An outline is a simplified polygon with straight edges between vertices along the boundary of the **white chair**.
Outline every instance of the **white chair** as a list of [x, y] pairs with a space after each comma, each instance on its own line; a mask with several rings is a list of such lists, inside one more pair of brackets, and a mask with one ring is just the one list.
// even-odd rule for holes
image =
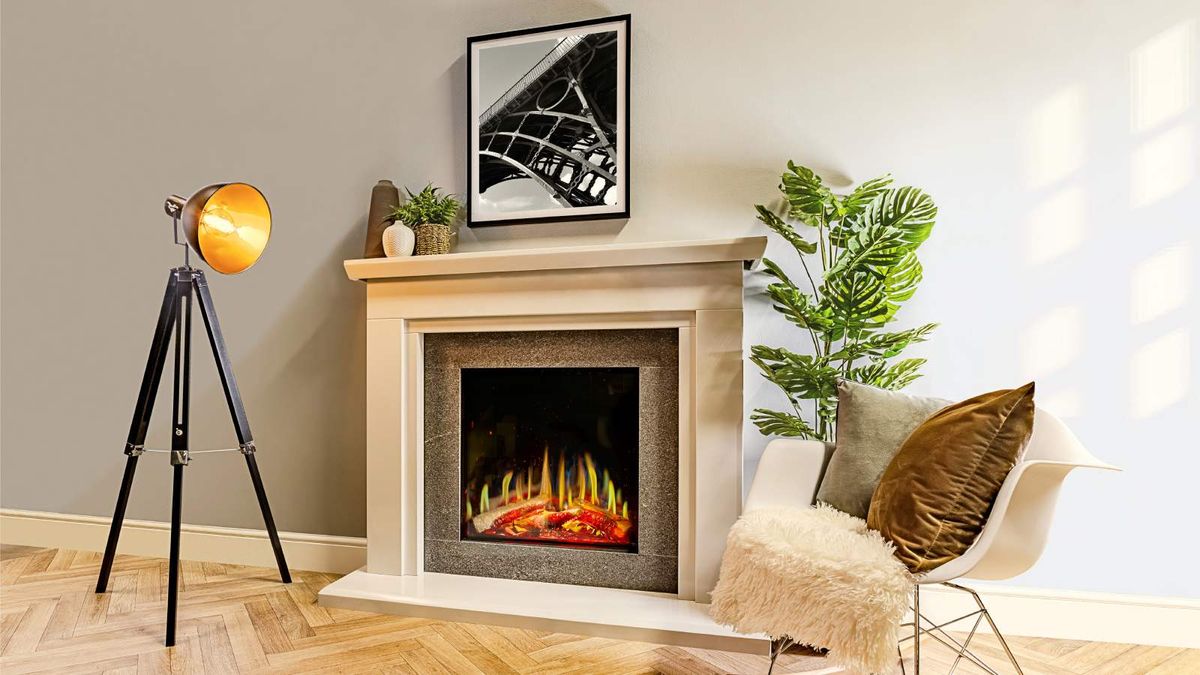
[[[913, 634], [901, 641], [914, 639], [914, 669], [920, 673], [920, 635], [926, 634], [958, 652], [954, 666], [964, 657], [991, 674], [997, 673], [968, 649], [981, 620], [986, 620], [1018, 673], [1023, 672], [977, 592], [952, 582], [962, 577], [991, 580], [1011, 578], [1031, 568], [1043, 552], [1061, 485], [1069, 472], [1076, 468], [1120, 470], [1093, 457], [1062, 422], [1041, 408], [1036, 410], [1032, 435], [1021, 461], [1013, 468], [1002, 485], [985, 527], [969, 550], [961, 556], [919, 577], [913, 591]], [[833, 447], [818, 441], [787, 439], [772, 440], [764, 451], [744, 506], [745, 512], [764, 507], [811, 506]], [[978, 610], [938, 626], [920, 613], [920, 585], [937, 584], [971, 594]], [[972, 618], [976, 620], [967, 638], [961, 642], [945, 632], [947, 625]]]

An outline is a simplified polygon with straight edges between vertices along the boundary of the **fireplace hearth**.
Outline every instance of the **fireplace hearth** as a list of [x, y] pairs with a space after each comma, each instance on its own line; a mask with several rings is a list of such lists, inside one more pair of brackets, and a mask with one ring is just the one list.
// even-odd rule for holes
[[500, 542], [598, 548], [637, 552], [638, 443], [638, 368], [544, 368], [461, 368], [462, 538]]

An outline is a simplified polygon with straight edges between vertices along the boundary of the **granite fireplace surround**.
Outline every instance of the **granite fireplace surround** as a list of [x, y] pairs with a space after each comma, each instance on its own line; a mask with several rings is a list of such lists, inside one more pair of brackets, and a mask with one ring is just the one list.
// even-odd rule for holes
[[[688, 646], [765, 653], [769, 642], [762, 636], [739, 635], [709, 618], [706, 604], [717, 579], [725, 540], [742, 506], [743, 357], [745, 340], [742, 333], [745, 263], [762, 257], [765, 236], [707, 240], [616, 243], [345, 261], [348, 277], [364, 282], [366, 294], [366, 566], [322, 588], [319, 603], [331, 607]], [[586, 549], [471, 538], [465, 540], [460, 518], [462, 411], [456, 400], [462, 369], [519, 366], [638, 367], [638, 537], [636, 549]]]
[[[495, 333], [445, 333], [426, 336], [424, 352], [424, 570], [432, 572], [673, 593], [677, 592], [678, 480], [678, 331], [666, 329], [631, 329], [627, 330], [522, 331]], [[635, 367], [639, 368], [638, 527], [637, 553], [519, 543], [468, 541], [460, 538], [461, 410], [459, 385], [461, 369], [495, 367]]]

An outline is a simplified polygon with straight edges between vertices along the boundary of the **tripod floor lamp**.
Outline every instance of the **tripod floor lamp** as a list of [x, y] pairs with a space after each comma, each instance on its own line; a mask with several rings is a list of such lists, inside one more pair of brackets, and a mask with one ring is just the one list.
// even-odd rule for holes
[[[242, 183], [208, 185], [187, 199], [172, 195], [165, 202], [166, 213], [173, 218], [176, 243], [185, 247], [184, 265], [171, 269], [124, 452], [127, 459], [96, 588], [98, 594], [106, 590], [139, 457], [145, 453], [169, 453], [173, 476], [167, 608], [165, 646], [174, 646], [177, 609], [183, 470], [193, 454], [217, 452], [239, 452], [244, 456], [283, 583], [292, 582], [256, 460], [255, 445], [204, 273], [190, 265], [189, 248], [217, 272], [234, 275], [255, 264], [267, 244], [271, 227], [270, 209], [264, 197], [255, 187]], [[215, 450], [189, 450], [189, 402], [191, 329], [193, 297], [197, 300], [238, 441], [238, 447]], [[174, 337], [174, 365], [173, 414], [170, 449], [148, 449], [144, 444], [172, 333]], [[187, 242], [179, 239], [181, 229]]]

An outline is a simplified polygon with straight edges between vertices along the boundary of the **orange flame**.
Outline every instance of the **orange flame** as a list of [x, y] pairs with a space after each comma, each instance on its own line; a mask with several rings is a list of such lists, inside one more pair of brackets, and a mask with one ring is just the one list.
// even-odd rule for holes
[[550, 475], [548, 449], [548, 444], [544, 450], [544, 454], [539, 492], [539, 496], [549, 498], [553, 497], [553, 487], [550, 482]]
[[582, 458], [577, 458], [577, 465], [576, 472], [578, 476], [578, 498], [581, 502], [586, 500], [586, 488], [584, 467]]
[[566, 485], [565, 472], [565, 456], [561, 451], [558, 465], [557, 484], [557, 494], [559, 509], [565, 508], [566, 500], [566, 496], [565, 489]]
[[584, 458], [586, 463], [588, 476], [590, 485], [590, 500], [592, 504], [598, 504], [598, 479], [594, 464], [592, 459], [590, 453], [585, 453]]

